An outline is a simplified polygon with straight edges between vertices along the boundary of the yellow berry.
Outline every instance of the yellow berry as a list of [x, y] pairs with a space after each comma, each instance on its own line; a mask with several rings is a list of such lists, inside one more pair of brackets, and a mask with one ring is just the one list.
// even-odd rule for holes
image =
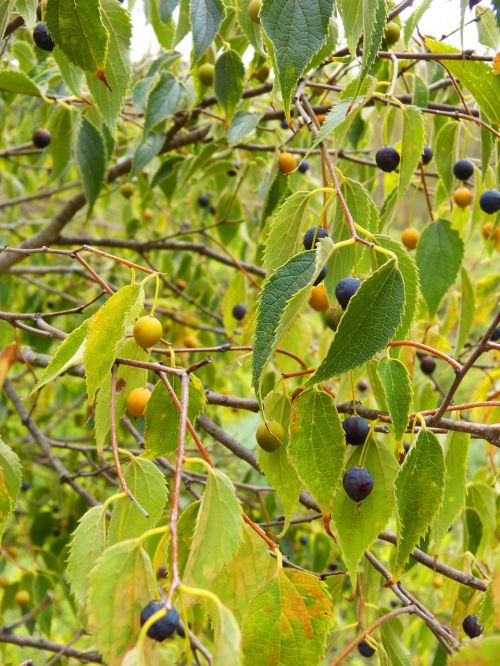
[[184, 347], [189, 348], [195, 348], [198, 346], [198, 342], [195, 336], [189, 335], [184, 337], [183, 342]]
[[282, 173], [288, 174], [294, 171], [297, 167], [297, 161], [295, 157], [291, 153], [285, 152], [280, 155], [279, 160], [279, 167]]
[[412, 228], [408, 228], [403, 231], [401, 238], [403, 245], [409, 250], [414, 250], [418, 243], [420, 235], [418, 231]]
[[316, 311], [320, 312], [324, 312], [328, 309], [329, 305], [327, 293], [325, 288], [323, 285], [319, 285], [311, 288], [311, 293], [309, 299], [309, 306]]
[[441, 576], [435, 577], [432, 582], [432, 584], [433, 588], [438, 589], [440, 589], [443, 585], [443, 578]]
[[210, 63], [204, 63], [199, 67], [198, 72], [198, 78], [201, 84], [206, 87], [212, 86], [214, 81], [214, 65]]
[[9, 588], [9, 581], [8, 579], [4, 577], [0, 577], [0, 589], [6, 589], [8, 586]]
[[463, 188], [459, 188], [454, 191], [453, 196], [455, 203], [461, 208], [465, 208], [471, 204], [473, 199], [473, 195], [471, 191], [464, 187]]
[[138, 345], [144, 348], [149, 348], [155, 345], [161, 338], [163, 332], [161, 322], [155, 317], [149, 315], [139, 318], [135, 323], [133, 329], [133, 336]]
[[136, 418], [142, 417], [145, 412], [148, 402], [151, 397], [151, 392], [146, 388], [140, 387], [132, 390], [128, 395], [126, 401], [126, 407], [129, 414]]
[[29, 592], [25, 590], [19, 590], [15, 595], [15, 603], [20, 606], [27, 606], [29, 603], [31, 598]]
[[255, 23], [260, 23], [260, 16], [259, 16], [262, 4], [261, 0], [251, 0], [248, 6], [248, 15], [251, 20]]
[[284, 440], [285, 436], [284, 430], [281, 424], [278, 422], [272, 420], [270, 421], [261, 423], [256, 432], [256, 439], [259, 446], [265, 451], [270, 453], [278, 449]]

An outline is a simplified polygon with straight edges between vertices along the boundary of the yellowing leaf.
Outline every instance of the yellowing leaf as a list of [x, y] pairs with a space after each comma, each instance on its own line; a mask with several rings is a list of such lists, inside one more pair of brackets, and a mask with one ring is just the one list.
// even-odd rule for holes
[[2, 535], [4, 527], [14, 508], [20, 488], [22, 475], [21, 465], [17, 454], [0, 440], [0, 540]]

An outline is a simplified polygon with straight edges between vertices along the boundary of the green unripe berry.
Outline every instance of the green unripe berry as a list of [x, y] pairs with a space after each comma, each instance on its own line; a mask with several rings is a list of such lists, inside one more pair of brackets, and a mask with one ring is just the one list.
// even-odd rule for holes
[[198, 78], [200, 82], [203, 86], [208, 87], [212, 86], [214, 81], [214, 65], [210, 63], [203, 63], [198, 70]]
[[261, 83], [263, 83], [268, 79], [270, 72], [270, 68], [268, 64], [264, 63], [260, 68], [255, 71], [254, 75], [257, 80]]
[[399, 41], [400, 35], [400, 28], [398, 24], [394, 21], [390, 21], [386, 26], [384, 32], [385, 41], [389, 46], [394, 44]]
[[272, 420], [270, 421], [261, 423], [258, 428], [256, 434], [256, 439], [259, 446], [265, 451], [270, 453], [278, 449], [284, 441], [285, 433], [282, 425], [278, 422]]

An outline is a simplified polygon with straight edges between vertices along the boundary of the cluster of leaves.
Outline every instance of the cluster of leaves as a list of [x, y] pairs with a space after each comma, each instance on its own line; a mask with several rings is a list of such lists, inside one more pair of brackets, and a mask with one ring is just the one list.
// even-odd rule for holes
[[[499, 442], [498, 347], [483, 339], [498, 311], [500, 215], [487, 213], [479, 200], [486, 189], [498, 192], [499, 63], [460, 57], [460, 50], [430, 36], [414, 47], [417, 24], [434, 3], [422, 0], [402, 18], [386, 0], [148, 0], [141, 6], [112, 0], [9, 0], [0, 4], [2, 159], [0, 251], [0, 387], [0, 532], [4, 533], [0, 572], [2, 664], [64, 648], [69, 658], [126, 666], [192, 663], [193, 658], [221, 666], [328, 664], [373, 622], [381, 624], [368, 638], [381, 664], [446, 663], [448, 655], [421, 615], [384, 618], [399, 602], [383, 575], [384, 567], [461, 639], [463, 618], [475, 614], [488, 636], [450, 658], [450, 663], [496, 664], [500, 601], [495, 544], [498, 537], [494, 447]], [[171, 594], [182, 621], [173, 637], [159, 644], [147, 638], [140, 613], [150, 601]], [[132, 15], [146, 20], [161, 48], [131, 66]], [[134, 320], [152, 310], [161, 321], [164, 336], [152, 350], [139, 346], [133, 336]], [[362, 502], [353, 502], [341, 483], [347, 468], [367, 468], [374, 488]], [[479, 6], [474, 9], [480, 44], [499, 48], [498, 12]], [[355, 411], [371, 421], [363, 446], [347, 446], [341, 416]], [[470, 202], [462, 207], [452, 166], [459, 157], [471, 159]], [[268, 451], [256, 446], [255, 433], [262, 421], [280, 423], [284, 440]], [[458, 375], [453, 401], [473, 407], [427, 426]], [[143, 416], [134, 421], [127, 413], [127, 396], [146, 385], [151, 391]], [[389, 144], [402, 156], [398, 169], [383, 173], [374, 161], [378, 147]], [[416, 547], [444, 561], [455, 574], [439, 573], [410, 557]], [[349, 275], [362, 281], [345, 309], [337, 302], [336, 286]], [[33, 43], [33, 29], [43, 19], [55, 47], [45, 52]], [[188, 432], [183, 439], [181, 374], [189, 371]], [[303, 248], [304, 233], [312, 227], [326, 232], [316, 246]], [[387, 56], [387, 48], [427, 55], [425, 60]], [[30, 142], [37, 127], [51, 132], [44, 148]], [[428, 373], [417, 361], [431, 350], [438, 365]], [[385, 26], [393, 18], [397, 41], [391, 44]], [[471, 19], [465, 0], [456, 27]], [[477, 350], [479, 354], [464, 376], [457, 374]], [[327, 307], [311, 307], [316, 288]], [[191, 35], [189, 60], [179, 51]], [[435, 157], [422, 164], [426, 145]], [[185, 442], [187, 460], [176, 459]]]

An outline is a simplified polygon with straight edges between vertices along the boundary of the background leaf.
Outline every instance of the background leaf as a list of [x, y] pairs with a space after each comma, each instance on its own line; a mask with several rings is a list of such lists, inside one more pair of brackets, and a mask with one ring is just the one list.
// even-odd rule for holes
[[224, 16], [224, 6], [221, 0], [190, 0], [190, 12], [189, 16], [193, 35], [193, 61], [198, 61], [205, 53], [215, 37]]
[[76, 148], [76, 160], [82, 180], [84, 190], [88, 205], [88, 215], [90, 216], [95, 203], [98, 197], [104, 181], [106, 165], [106, 150], [103, 136], [91, 123], [84, 119], [79, 131]]
[[155, 128], [161, 123], [169, 118], [176, 112], [185, 93], [185, 87], [173, 75], [168, 72], [162, 72], [158, 82], [150, 92], [148, 98], [145, 118], [144, 131], [145, 135]]
[[13, 510], [17, 499], [21, 484], [22, 474], [21, 464], [17, 454], [0, 440], [0, 539], [1, 539], [5, 525]]
[[403, 113], [403, 134], [401, 152], [401, 162], [399, 172], [398, 200], [402, 197], [410, 183], [414, 172], [421, 160], [425, 140], [424, 131], [424, 124], [422, 112], [414, 106], [405, 106]]
[[233, 50], [227, 50], [222, 53], [215, 65], [215, 70], [214, 87], [217, 98], [226, 113], [226, 119], [230, 120], [243, 92], [245, 73], [243, 63], [238, 53]]
[[409, 415], [412, 399], [412, 388], [408, 371], [401, 361], [391, 358], [383, 358], [379, 363], [377, 367], [377, 373], [383, 385], [390, 416], [392, 420], [391, 428], [397, 440], [401, 440], [407, 428], [409, 419]]

